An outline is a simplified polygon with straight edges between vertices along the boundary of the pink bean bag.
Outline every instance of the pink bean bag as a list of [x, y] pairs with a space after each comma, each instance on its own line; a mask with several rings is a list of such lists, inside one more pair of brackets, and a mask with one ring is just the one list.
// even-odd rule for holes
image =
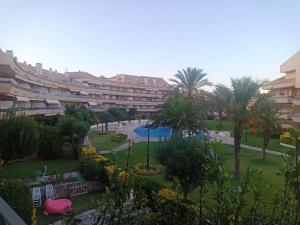
[[62, 214], [64, 215], [72, 211], [72, 202], [68, 199], [56, 199], [58, 200], [47, 199], [44, 204], [44, 215], [45, 215]]

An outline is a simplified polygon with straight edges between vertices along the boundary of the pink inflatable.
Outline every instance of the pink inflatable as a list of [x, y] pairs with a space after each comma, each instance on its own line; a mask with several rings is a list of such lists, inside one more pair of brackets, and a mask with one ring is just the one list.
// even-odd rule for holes
[[58, 200], [47, 199], [44, 204], [44, 215], [48, 215], [59, 214], [66, 214], [72, 211], [72, 203], [70, 200], [66, 199], [56, 199]]

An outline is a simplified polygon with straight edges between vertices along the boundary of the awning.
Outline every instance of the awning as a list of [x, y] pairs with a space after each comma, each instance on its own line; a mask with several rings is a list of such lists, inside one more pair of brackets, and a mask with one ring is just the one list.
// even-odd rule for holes
[[45, 99], [46, 103], [48, 104], [59, 105], [60, 107], [60, 102], [57, 100], [53, 100]]
[[88, 96], [90, 94], [88, 92], [84, 91], [80, 91], [80, 94]]
[[97, 106], [99, 104], [96, 102], [89, 102], [87, 103], [91, 106]]
[[29, 98], [18, 96], [16, 96], [17, 101], [25, 102], [29, 102], [31, 100]]

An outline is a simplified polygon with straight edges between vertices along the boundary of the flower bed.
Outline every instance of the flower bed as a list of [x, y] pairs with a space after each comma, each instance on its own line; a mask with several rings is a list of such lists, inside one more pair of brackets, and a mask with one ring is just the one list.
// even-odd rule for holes
[[149, 176], [153, 175], [157, 175], [162, 173], [162, 167], [157, 165], [149, 165], [149, 170], [147, 169], [147, 165], [139, 163], [137, 164], [135, 164], [134, 167], [133, 172], [138, 175], [149, 175]]
[[127, 135], [126, 134], [118, 133], [114, 133], [112, 134], [111, 135], [111, 141], [116, 142], [121, 142], [127, 139]]

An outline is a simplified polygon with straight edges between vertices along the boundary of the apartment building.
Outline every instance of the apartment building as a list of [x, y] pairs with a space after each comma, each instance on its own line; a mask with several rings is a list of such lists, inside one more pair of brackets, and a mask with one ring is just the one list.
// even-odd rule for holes
[[91, 74], [84, 72], [72, 72], [60, 73], [50, 68], [49, 70], [43, 69], [41, 62], [33, 66], [24, 62], [20, 63], [11, 50], [4, 52], [0, 51], [0, 116], [3, 116], [13, 108], [16, 110], [17, 114], [22, 114], [34, 116], [47, 116], [59, 114], [63, 114], [65, 105], [70, 104], [74, 104], [87, 107], [97, 112], [101, 112], [114, 107], [129, 109], [130, 108], [136, 108], [140, 114], [148, 114], [157, 111], [158, 107], [164, 102], [166, 95], [170, 89], [169, 84], [161, 78], [154, 77], [136, 76], [122, 74], [109, 78], [103, 76], [97, 77]]
[[270, 90], [273, 95], [274, 102], [278, 104], [282, 107], [282, 114], [283, 112], [282, 118], [286, 120], [284, 127], [287, 128], [294, 126], [296, 127], [300, 127], [300, 51], [299, 51], [280, 66], [280, 72], [285, 74], [285, 75], [264, 85], [263, 89]]

